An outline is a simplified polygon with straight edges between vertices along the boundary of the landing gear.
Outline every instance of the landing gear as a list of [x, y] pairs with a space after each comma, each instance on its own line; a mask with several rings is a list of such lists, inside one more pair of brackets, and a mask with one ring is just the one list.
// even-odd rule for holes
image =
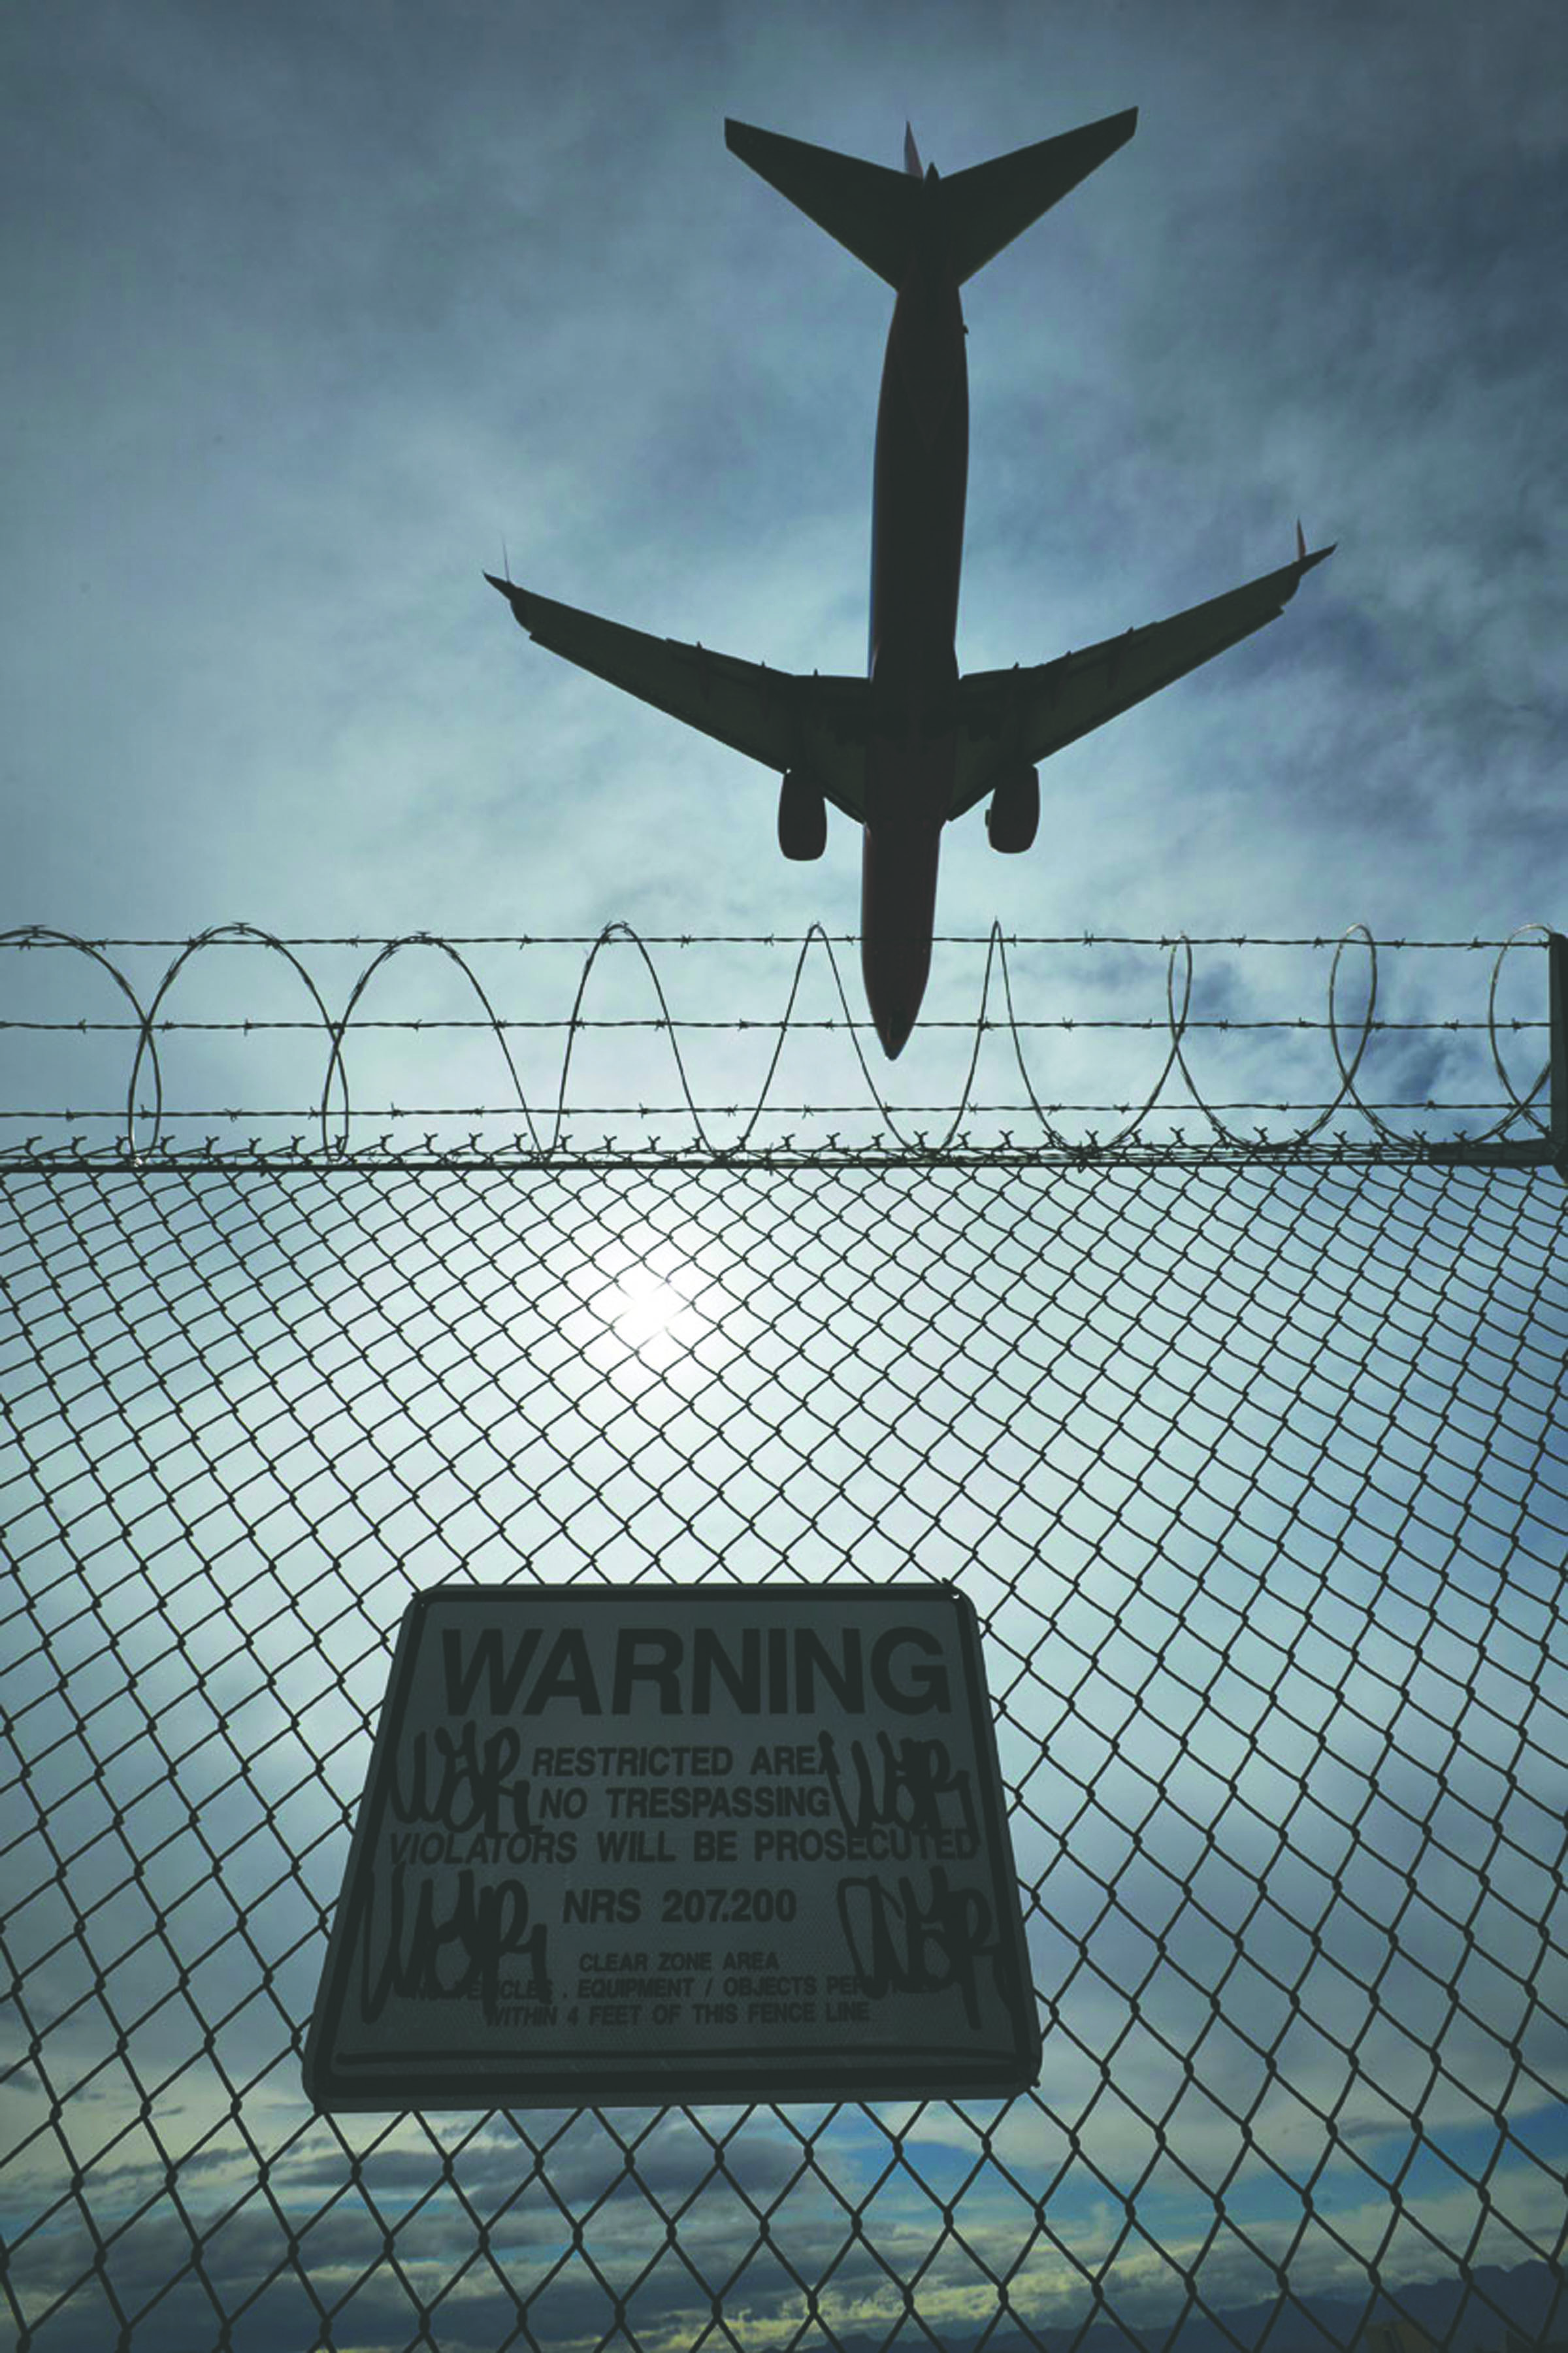
[[797, 861], [813, 861], [822, 856], [826, 839], [826, 803], [822, 793], [804, 773], [793, 769], [783, 776], [778, 807], [778, 840], [784, 858]]
[[1036, 838], [1039, 813], [1038, 773], [1032, 767], [1023, 767], [1005, 778], [994, 789], [984, 817], [991, 847], [1003, 854], [1017, 854], [1028, 849]]

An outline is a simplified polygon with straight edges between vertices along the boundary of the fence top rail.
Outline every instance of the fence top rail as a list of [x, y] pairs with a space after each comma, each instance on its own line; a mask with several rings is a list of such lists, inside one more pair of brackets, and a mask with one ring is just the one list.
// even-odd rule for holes
[[209, 1137], [199, 1146], [130, 1152], [112, 1146], [0, 1149], [0, 1176], [155, 1176], [222, 1170], [234, 1173], [341, 1175], [411, 1174], [449, 1171], [507, 1173], [647, 1170], [764, 1172], [858, 1170], [871, 1172], [987, 1168], [1106, 1170], [1123, 1168], [1358, 1168], [1552, 1169], [1568, 1182], [1568, 1172], [1548, 1142], [1478, 1145], [1415, 1143], [1409, 1147], [1344, 1138], [1301, 1146], [1291, 1144], [1148, 1143], [1023, 1147], [987, 1143], [922, 1148], [889, 1144], [862, 1147], [768, 1145], [727, 1149], [695, 1141], [684, 1146], [579, 1148], [567, 1137], [554, 1149], [500, 1151], [486, 1145], [437, 1148], [345, 1149], [226, 1146]]

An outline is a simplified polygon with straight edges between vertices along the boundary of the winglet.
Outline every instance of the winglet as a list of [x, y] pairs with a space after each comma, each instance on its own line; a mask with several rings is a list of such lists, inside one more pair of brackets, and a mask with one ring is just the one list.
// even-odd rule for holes
[[530, 628], [526, 614], [527, 597], [525, 592], [514, 586], [510, 580], [498, 577], [486, 572], [483, 576], [489, 585], [509, 600], [515, 620], [526, 630]]
[[1296, 554], [1293, 561], [1268, 577], [1279, 581], [1280, 608], [1293, 597], [1305, 574], [1324, 561], [1334, 552], [1337, 542], [1311, 551], [1308, 550], [1301, 523], [1299, 517], [1296, 522]]
[[1296, 522], [1296, 539], [1297, 546], [1296, 565], [1302, 574], [1324, 560], [1334, 552], [1337, 543], [1331, 543], [1322, 548], [1309, 553], [1300, 520], [1298, 516]]

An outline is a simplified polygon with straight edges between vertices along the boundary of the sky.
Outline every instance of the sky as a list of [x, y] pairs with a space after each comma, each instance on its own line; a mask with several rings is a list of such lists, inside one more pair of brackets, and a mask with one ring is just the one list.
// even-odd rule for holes
[[[889, 290], [724, 150], [725, 114], [896, 166], [906, 124], [944, 172], [1137, 104], [1135, 140], [965, 288], [973, 431], [960, 663], [1033, 661], [1184, 607], [1288, 559], [1299, 513], [1310, 543], [1339, 543], [1276, 626], [1046, 767], [1041, 841], [1026, 859], [993, 858], [977, 811], [947, 838], [938, 929], [964, 934], [1374, 934], [1464, 939], [1552, 920], [1563, 742], [1561, 402], [1568, 21], [1553, 5], [488, 5], [19, 4], [0, 20], [0, 415], [5, 438], [0, 643], [3, 928], [180, 938], [236, 920], [292, 934], [789, 934], [856, 928], [858, 843], [837, 817], [820, 865], [787, 866], [774, 846], [773, 777], [530, 646], [479, 576], [505, 558], [524, 585], [639, 627], [797, 669], [863, 666], [872, 439]], [[282, 1204], [276, 1265], [243, 1211], [234, 1263], [268, 1266], [287, 1328], [240, 1337], [212, 1384], [116, 1260], [137, 1345], [264, 1482], [276, 1438], [245, 1383], [252, 1340], [288, 1360], [268, 1375], [309, 1418], [321, 1271]], [[1094, 1546], [1139, 1461], [1092, 1463], [1102, 1377], [1149, 1311], [1134, 1276], [1078, 1387], [1061, 1368], [1047, 1489], [1009, 1504], [1017, 1540]], [[1500, 1620], [1479, 1486], [1461, 1514], [1479, 1593], [1447, 1606], [1500, 1672], [1551, 1639], [1549, 1579]], [[1351, 1494], [1411, 1403], [1405, 1366], [1370, 1406], [1346, 1377], [1308, 1485]], [[119, 1361], [81, 1379], [82, 1460], [113, 1483], [123, 1433], [163, 1410]], [[340, 2151], [300, 2145], [296, 2089], [279, 2079], [254, 2105], [301, 2213], [342, 2175]], [[686, 1010], [777, 1003], [791, 965], [670, 955]], [[1442, 1455], [1497, 1429], [1498, 1401], [1455, 1388], [1422, 1430], [1424, 1508], [1452, 1533]], [[171, 1543], [168, 1611], [182, 1634], [181, 1458], [128, 1499], [142, 1544]], [[195, 2052], [183, 2135], [226, 2197], [246, 2172]], [[102, 1015], [114, 992], [74, 959], [61, 979], [2, 958], [13, 1004]], [[1460, 2016], [1429, 2119], [1460, 2148], [1481, 2078]], [[952, 1103], [963, 1056], [933, 1027], [899, 1065], [910, 1099]], [[286, 984], [207, 964], [185, 1006], [281, 1011]], [[252, 1077], [228, 1042], [190, 1049], [183, 1101]], [[1137, 2175], [1140, 2129], [1100, 2104], [1095, 2147], [1113, 2184]], [[939, 948], [933, 1010], [973, 1008], [981, 953]], [[156, 2209], [125, 2258], [144, 2288], [185, 2228]], [[1559, 1450], [1555, 1399], [1539, 1368], [1515, 1447]], [[0, 1093], [71, 1087], [54, 1046], [13, 1063]], [[404, 1040], [371, 1069], [372, 1094], [435, 1083]], [[1274, 984], [1210, 960], [1208, 1003], [1241, 1009]], [[556, 2162], [584, 2206], [600, 2195], [604, 2150], [571, 2145]], [[417, 2135], [378, 2158], [385, 2195], [431, 2174]], [[1102, 2251], [1120, 2224], [1087, 2204], [1058, 2217], [1073, 2243]], [[1058, 1253], [1091, 1268], [1099, 1242], [1091, 1213], [1051, 1228]], [[1409, 1602], [1358, 1599], [1374, 1665]], [[136, 2140], [104, 2205], [142, 2197], [157, 2164]], [[229, 1261], [205, 1234], [189, 1258], [217, 1314]], [[1119, 974], [1141, 1012], [1164, 1004], [1157, 957]], [[1538, 2234], [1552, 2225], [1521, 2160], [1508, 2210]], [[435, 1400], [384, 1442], [451, 1446]], [[1314, 2127], [1280, 2095], [1269, 2147], [1300, 2153]], [[1471, 2227], [1468, 2190], [1431, 2186], [1447, 2242]], [[1560, 2155], [1563, 2109], [1535, 2103], [1516, 2128]], [[1346, 2173], [1346, 2231], [1375, 2240], [1377, 2203]], [[561, 1011], [581, 960], [540, 966], [538, 1004]], [[885, 2227], [907, 2252], [931, 2222], [913, 2190]], [[807, 1101], [838, 1084], [804, 1047], [785, 1072]], [[871, 2180], [881, 2159], [873, 2127], [844, 2149], [845, 2179]], [[1523, 1346], [1499, 1275], [1476, 1318]], [[338, 2213], [323, 2264], [355, 2264], [359, 2222]], [[492, 2187], [516, 2162], [504, 2129], [472, 2161]], [[778, 2184], [789, 2151], [761, 2137], [748, 2179]], [[931, 2178], [961, 2179], [974, 2137], [958, 2126]], [[1024, 2117], [1021, 2163], [1054, 2164], [1056, 2143]], [[59, 1280], [85, 1297], [103, 1274], [65, 1250]], [[1369, 2105], [1352, 2112], [1358, 2147], [1392, 2158]], [[84, 1504], [71, 1540], [90, 1556], [107, 1503]], [[244, 2275], [255, 2211], [226, 2240], [227, 2277]], [[123, 951], [148, 997], [169, 956]], [[1560, 1535], [1557, 1499], [1536, 1497], [1538, 1550]], [[973, 2227], [1011, 2244], [1004, 2190]], [[1296, 1568], [1313, 1592], [1327, 1557], [1314, 1535]], [[1407, 983], [1406, 1011], [1458, 981]]]
[[837, 816], [822, 863], [791, 868], [776, 853], [770, 775], [530, 645], [479, 576], [506, 552], [523, 584], [639, 627], [793, 668], [864, 669], [872, 429], [890, 297], [885, 286], [725, 151], [725, 114], [896, 165], [907, 119], [945, 172], [1136, 104], [1136, 138], [967, 286], [973, 455], [958, 655], [965, 669], [1039, 659], [1193, 603], [1287, 560], [1300, 513], [1311, 543], [1340, 543], [1279, 624], [1047, 767], [1042, 839], [1026, 859], [994, 859], [977, 811], [949, 834], [938, 913], [951, 931], [1292, 932], [1493, 935], [1552, 913], [1548, 868], [1563, 750], [1562, 446], [1548, 426], [1565, 366], [1558, 284], [1568, 240], [1560, 97], [1568, 32], [1555, 6], [1118, 5], [742, 6], [41, 6], [24, 0], [5, 16], [4, 268], [10, 334], [0, 364], [7, 455], [0, 649], [7, 924], [182, 937], [239, 917], [278, 933], [754, 932], [857, 928], [858, 841]]

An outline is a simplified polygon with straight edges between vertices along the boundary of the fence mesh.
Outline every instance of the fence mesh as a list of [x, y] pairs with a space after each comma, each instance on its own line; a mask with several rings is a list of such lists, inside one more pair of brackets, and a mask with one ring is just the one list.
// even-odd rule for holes
[[[6, 2296], [24, 2347], [1325, 2347], [1392, 2319], [1458, 2348], [1563, 2336], [1568, 2046], [1563, 1187], [1552, 1173], [1405, 1167], [907, 1166], [805, 1156], [563, 1166], [16, 1167], [5, 1178], [4, 1792], [7, 2021], [0, 2147]], [[869, 1578], [953, 1578], [978, 1609], [1045, 2044], [1037, 2090], [1006, 2104], [321, 2116], [302, 2099], [300, 2056], [397, 1622], [410, 1592], [442, 1579]]]

